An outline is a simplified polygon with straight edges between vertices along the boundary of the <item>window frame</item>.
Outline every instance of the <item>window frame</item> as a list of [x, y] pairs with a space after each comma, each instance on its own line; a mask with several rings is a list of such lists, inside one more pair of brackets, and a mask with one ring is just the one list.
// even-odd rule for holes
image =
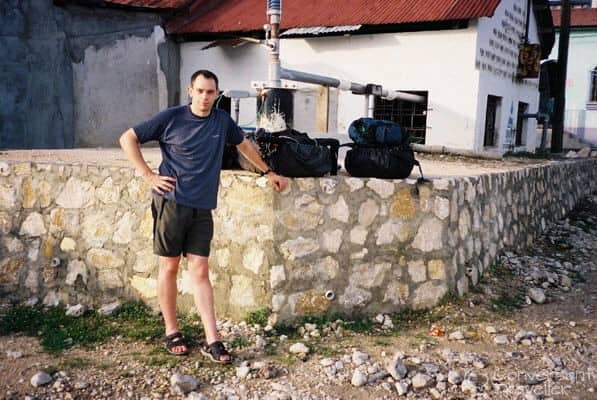
[[374, 110], [373, 117], [376, 119], [388, 120], [396, 123], [408, 132], [411, 143], [425, 144], [426, 138], [428, 110], [428, 101], [429, 91], [402, 91], [404, 92], [419, 95], [425, 97], [426, 101], [423, 103], [416, 103], [401, 99], [387, 100], [375, 96]]
[[589, 71], [589, 91], [588, 100], [586, 105], [588, 110], [597, 110], [597, 66]]
[[[483, 147], [490, 148], [497, 147], [498, 143], [499, 135], [499, 125], [501, 112], [502, 102], [503, 97], [489, 94], [487, 96], [485, 111], [483, 143]], [[488, 117], [493, 115], [493, 121], [491, 129], [488, 129]], [[489, 113], [491, 104], [494, 106], [492, 115]]]
[[527, 118], [524, 118], [523, 115], [528, 112], [529, 107], [529, 103], [519, 101], [518, 104], [516, 124], [515, 139], [514, 144], [517, 148], [517, 146], [525, 146], [526, 144], [527, 133], [528, 127]]

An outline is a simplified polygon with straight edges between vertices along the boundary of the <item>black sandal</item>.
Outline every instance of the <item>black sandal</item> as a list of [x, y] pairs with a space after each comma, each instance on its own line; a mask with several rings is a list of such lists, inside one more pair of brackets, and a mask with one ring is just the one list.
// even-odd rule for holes
[[[228, 364], [232, 363], [232, 357], [226, 349], [221, 341], [216, 341], [208, 345], [205, 343], [202, 345], [200, 350], [202, 354], [211, 359], [213, 362], [221, 364]], [[221, 357], [224, 356], [228, 356], [228, 360], [222, 360]]]
[[[181, 332], [176, 332], [166, 336], [165, 339], [165, 347], [168, 352], [173, 355], [179, 356], [188, 355], [189, 353], [188, 349], [188, 345], [184, 337]], [[177, 352], [173, 351], [173, 348], [183, 346], [187, 349], [181, 352]]]

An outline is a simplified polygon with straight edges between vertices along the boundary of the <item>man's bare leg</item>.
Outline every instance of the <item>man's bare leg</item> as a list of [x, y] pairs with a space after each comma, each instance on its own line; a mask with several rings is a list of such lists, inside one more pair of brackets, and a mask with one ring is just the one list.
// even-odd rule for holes
[[[207, 344], [210, 344], [221, 339], [220, 335], [217, 329], [215, 316], [213, 294], [213, 289], [209, 278], [208, 257], [191, 254], [187, 254], [188, 265], [192, 280], [195, 304], [198, 311], [201, 317], [205, 332]], [[228, 360], [229, 356], [222, 356], [222, 361]]]
[[[179, 331], [176, 316], [177, 280], [177, 275], [180, 259], [180, 257], [165, 257], [159, 256], [158, 288], [158, 299], [165, 324], [166, 336]], [[185, 345], [172, 347], [172, 351], [176, 353], [185, 352], [187, 349]]]

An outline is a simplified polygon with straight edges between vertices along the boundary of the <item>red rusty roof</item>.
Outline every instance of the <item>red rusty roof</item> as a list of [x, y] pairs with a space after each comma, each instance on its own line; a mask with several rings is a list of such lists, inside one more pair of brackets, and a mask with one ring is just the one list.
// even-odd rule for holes
[[104, 2], [116, 5], [123, 6], [138, 8], [157, 9], [169, 9], [171, 10], [179, 8], [189, 3], [189, 0], [104, 0]]
[[[281, 29], [308, 27], [348, 25], [376, 25], [414, 23], [471, 19], [492, 16], [500, 0], [384, 0], [282, 0], [282, 16]], [[167, 31], [174, 34], [197, 33], [214, 33], [260, 31], [266, 21], [266, 0], [200, 0], [191, 4], [189, 8], [168, 23]]]
[[[597, 8], [572, 8], [571, 11], [571, 27], [597, 26]], [[561, 13], [561, 9], [553, 9], [552, 14], [553, 22], [554, 26], [559, 27], [560, 25]]]

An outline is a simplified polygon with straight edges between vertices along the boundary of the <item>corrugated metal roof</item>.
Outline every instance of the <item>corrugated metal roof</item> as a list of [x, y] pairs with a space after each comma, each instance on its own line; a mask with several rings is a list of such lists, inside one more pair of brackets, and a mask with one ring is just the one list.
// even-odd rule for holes
[[[282, 0], [282, 29], [313, 27], [326, 27], [344, 25], [373, 25], [398, 24], [473, 19], [492, 16], [500, 0], [390, 0]], [[202, 0], [194, 3], [178, 17], [172, 20], [167, 26], [167, 31], [174, 34], [197, 33], [216, 33], [260, 31], [266, 21], [266, 0]]]
[[342, 26], [324, 27], [293, 28], [289, 29], [284, 32], [279, 36], [302, 35], [317, 35], [331, 33], [336, 33], [356, 31], [360, 29], [363, 25], [340, 25]]
[[[571, 27], [580, 27], [597, 26], [597, 8], [572, 8], [571, 11]], [[559, 9], [552, 10], [552, 15], [554, 26], [558, 27], [560, 26], [561, 12]]]
[[189, 3], [189, 0], [104, 0], [104, 2], [116, 5], [132, 7], [137, 8], [160, 9], [171, 9], [171, 10], [179, 8]]

